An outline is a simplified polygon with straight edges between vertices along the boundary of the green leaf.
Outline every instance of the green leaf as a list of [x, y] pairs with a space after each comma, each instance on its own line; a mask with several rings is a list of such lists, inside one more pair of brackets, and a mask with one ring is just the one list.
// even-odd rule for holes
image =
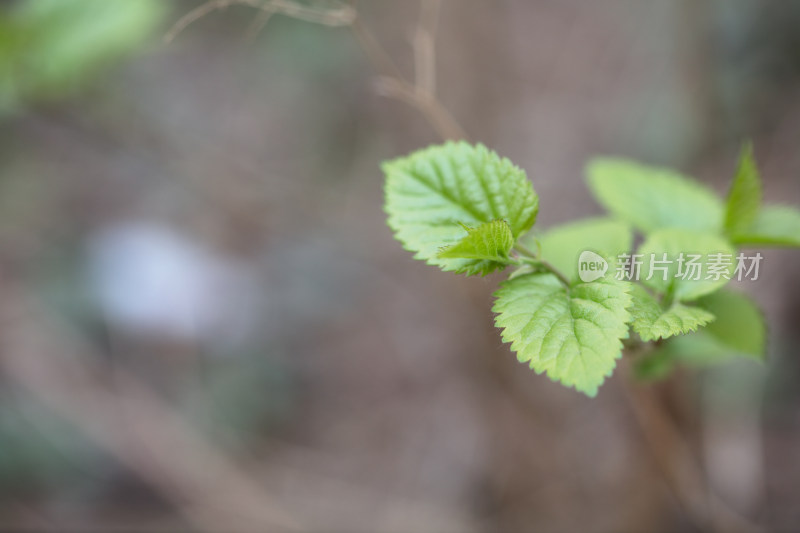
[[696, 303], [715, 315], [718, 319], [706, 327], [703, 331], [713, 337], [730, 351], [759, 359], [764, 359], [766, 347], [766, 324], [762, 313], [756, 304], [749, 298], [743, 294], [726, 290], [722, 290], [702, 298]]
[[632, 291], [632, 297], [633, 305], [631, 309], [632, 320], [631, 325], [633, 330], [645, 341], [652, 341], [694, 331], [700, 327], [712, 322], [715, 318], [713, 314], [701, 308], [684, 305], [676, 301], [667, 309], [663, 309], [657, 300], [639, 285], [635, 285]]
[[672, 372], [678, 365], [694, 368], [707, 367], [722, 364], [731, 360], [737, 354], [713, 336], [708, 334], [705, 330], [670, 338], [666, 342], [649, 353], [637, 359], [635, 363], [634, 372], [637, 378], [645, 380], [652, 380], [664, 378]]
[[10, 99], [5, 104], [10, 106], [18, 100], [58, 97], [83, 84], [102, 68], [110, 65], [138, 49], [154, 31], [166, 10], [165, 3], [154, 0], [131, 0], [111, 2], [107, 0], [28, 0], [19, 3], [9, 16], [9, 30], [15, 38], [1, 43], [13, 47], [9, 55], [14, 60], [9, 68], [7, 84], [3, 97]]
[[594, 397], [598, 388], [613, 371], [622, 349], [621, 339], [627, 336], [627, 323], [630, 317], [627, 308], [632, 301], [628, 291], [629, 284], [611, 279], [602, 279], [589, 283], [577, 283], [568, 290], [553, 274], [537, 273], [517, 277], [503, 283], [497, 292], [493, 310], [496, 314], [495, 325], [502, 329], [502, 339], [510, 344], [520, 362], [526, 362], [538, 373], [546, 372], [549, 378]]
[[697, 304], [715, 315], [716, 319], [701, 330], [696, 332], [668, 339], [663, 345], [636, 361], [635, 372], [640, 379], [654, 379], [662, 377], [667, 374], [678, 364], [694, 367], [703, 367], [727, 362], [734, 357], [740, 356], [759, 361], [764, 360], [766, 347], [766, 326], [763, 316], [757, 306], [747, 297], [737, 292], [721, 290], [699, 300]]
[[511, 262], [509, 258], [509, 253], [514, 245], [514, 238], [507, 221], [497, 220], [482, 225], [476, 228], [465, 227], [467, 234], [462, 240], [455, 244], [442, 249], [438, 255], [439, 258], [448, 259], [471, 259], [479, 261], [474, 268], [480, 268], [480, 273], [484, 275], [504, 267]]
[[754, 358], [738, 352], [704, 330], [670, 338], [663, 346], [653, 352], [649, 357], [664, 358], [660, 366], [666, 366], [667, 359], [672, 366], [679, 365], [690, 367], [706, 367], [724, 363], [735, 357], [744, 355], [749, 358]]
[[386, 210], [388, 214], [388, 224], [407, 250], [415, 252], [415, 258], [421, 259], [446, 271], [477, 273], [483, 270], [480, 259], [439, 257], [440, 248], [458, 243], [464, 236], [463, 225], [474, 227], [496, 220], [506, 220], [515, 240], [534, 225], [538, 209], [538, 198], [522, 170], [481, 145], [472, 146], [464, 142], [450, 142], [413, 153], [409, 156], [384, 163], [382, 167], [386, 177]]
[[671, 170], [643, 165], [628, 160], [611, 158], [599, 158], [590, 162], [587, 168], [588, 183], [597, 201], [613, 214], [645, 233], [662, 228], [682, 228], [713, 232], [720, 231], [723, 210], [721, 201], [711, 190]]
[[[641, 266], [639, 278], [643, 284], [663, 294], [671, 294], [677, 301], [690, 301], [719, 289], [729, 281], [736, 263], [735, 250], [727, 241], [717, 235], [689, 230], [673, 228], [655, 231], [643, 242], [638, 251], [641, 256]], [[700, 265], [698, 276], [690, 268], [690, 260]]]
[[762, 188], [760, 176], [753, 155], [752, 145], [748, 143], [743, 147], [740, 157], [738, 168], [728, 195], [725, 214], [724, 226], [728, 234], [734, 234], [747, 228], [753, 224], [759, 212], [762, 198]]
[[606, 218], [593, 218], [578, 221], [548, 229], [539, 239], [539, 246], [541, 250], [541, 257], [572, 280], [576, 279], [578, 274], [578, 260], [582, 252], [588, 250], [594, 252], [603, 257], [614, 257], [631, 250], [633, 236], [630, 226], [622, 222]]
[[787, 206], [765, 206], [750, 226], [733, 234], [731, 238], [734, 244], [745, 246], [752, 245], [764, 245], [779, 246], [800, 247], [800, 212], [795, 208]]

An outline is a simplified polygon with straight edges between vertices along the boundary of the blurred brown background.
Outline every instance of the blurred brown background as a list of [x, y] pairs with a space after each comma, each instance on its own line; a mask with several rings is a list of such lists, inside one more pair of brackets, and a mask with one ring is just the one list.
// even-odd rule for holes
[[[594, 155], [613, 154], [676, 167], [724, 193], [742, 140], [753, 139], [769, 202], [800, 204], [800, 1], [678, 0], [672, 2], [552, 0], [443, 1], [430, 42], [419, 39], [431, 1], [251, 2], [209, 12], [164, 43], [170, 28], [202, 1], [122, 0], [5, 0], [0, 9], [0, 531], [618, 532], [727, 531], [796, 531], [800, 526], [800, 277], [800, 253], [790, 250], [765, 251], [761, 280], [740, 285], [763, 306], [770, 325], [769, 363], [735, 362], [656, 384], [630, 385], [626, 361], [592, 400], [519, 366], [492, 325], [491, 294], [499, 278], [467, 279], [426, 266], [401, 249], [384, 222], [380, 161], [441, 140], [436, 130], [416, 107], [384, 96], [383, 59], [368, 37], [378, 40], [402, 74], [412, 81], [427, 43], [434, 43], [437, 98], [474, 141], [482, 141], [525, 169], [541, 198], [541, 226], [600, 213], [583, 184], [582, 167]], [[261, 14], [268, 5], [296, 14], [334, 13], [331, 27], [276, 13], [267, 22]], [[348, 20], [357, 8], [357, 32]]]

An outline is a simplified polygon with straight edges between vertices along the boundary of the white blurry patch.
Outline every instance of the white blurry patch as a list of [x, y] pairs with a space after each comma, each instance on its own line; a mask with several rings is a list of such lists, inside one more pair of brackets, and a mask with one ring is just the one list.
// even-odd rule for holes
[[165, 337], [196, 341], [211, 341], [225, 344], [238, 342], [252, 330], [257, 316], [259, 286], [256, 268], [248, 263], [222, 255], [165, 226], [142, 221], [135, 221], [106, 228], [89, 239], [89, 271], [92, 290], [109, 324], [130, 335]]

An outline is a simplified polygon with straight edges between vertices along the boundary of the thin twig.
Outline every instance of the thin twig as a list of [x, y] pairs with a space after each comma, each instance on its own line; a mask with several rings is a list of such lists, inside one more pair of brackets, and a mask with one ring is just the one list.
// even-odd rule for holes
[[244, 41], [248, 43], [252, 43], [264, 28], [275, 13], [275, 9], [268, 4], [261, 9], [261, 11], [253, 21], [247, 30], [244, 37]]
[[283, 14], [304, 21], [330, 26], [349, 26], [356, 20], [356, 10], [349, 5], [343, 4], [336, 8], [324, 9], [311, 8], [288, 0], [274, 0], [263, 2], [256, 0], [209, 0], [180, 18], [165, 35], [164, 40], [168, 43], [172, 42], [176, 36], [193, 23], [214, 11], [226, 8], [232, 5], [240, 5], [249, 6], [264, 11]]
[[533, 266], [538, 267], [556, 276], [563, 285], [568, 289], [569, 289], [571, 285], [569, 279], [560, 271], [554, 266], [545, 260], [528, 248], [522, 244], [518, 243], [513, 247], [519, 254], [530, 260], [525, 262]]
[[350, 27], [356, 39], [366, 54], [373, 67], [380, 76], [385, 76], [394, 78], [405, 82], [405, 78], [402, 72], [386, 51], [380, 44], [366, 25], [362, 23], [360, 18], [357, 18]]
[[420, 0], [420, 16], [416, 31], [414, 35], [413, 43], [415, 62], [415, 82], [417, 91], [434, 99], [436, 92], [436, 68], [435, 45], [435, 34], [438, 23], [441, 0]]
[[431, 98], [427, 95], [418, 93], [412, 85], [393, 78], [384, 78], [377, 79], [376, 86], [379, 94], [402, 101], [419, 110], [442, 138], [455, 140], [466, 139], [466, 134], [452, 116], [441, 104], [438, 100]]
[[268, 6], [275, 9], [279, 13], [304, 21], [330, 26], [350, 26], [356, 20], [357, 16], [355, 9], [349, 5], [343, 4], [336, 8], [326, 9], [320, 9], [308, 7], [288, 0], [273, 0], [261, 6], [262, 9]]
[[414, 41], [416, 79], [414, 85], [409, 82], [378, 40], [360, 20], [356, 9], [357, 0], [349, 0], [335, 8], [323, 9], [312, 8], [287, 0], [210, 0], [180, 18], [165, 35], [165, 41], [170, 42], [181, 32], [193, 23], [212, 12], [235, 4], [253, 7], [263, 12], [254, 22], [244, 38], [252, 40], [274, 14], [281, 14], [309, 22], [330, 26], [344, 26], [349, 27], [380, 77], [375, 85], [381, 95], [403, 101], [420, 112], [443, 139], [467, 139], [464, 130], [436, 97], [434, 34], [438, 23], [441, 0], [422, 0], [420, 17]]
[[205, 16], [216, 10], [220, 10], [229, 6], [234, 0], [209, 0], [209, 1], [188, 12], [177, 21], [164, 36], [165, 43], [171, 43], [177, 35], [190, 25]]

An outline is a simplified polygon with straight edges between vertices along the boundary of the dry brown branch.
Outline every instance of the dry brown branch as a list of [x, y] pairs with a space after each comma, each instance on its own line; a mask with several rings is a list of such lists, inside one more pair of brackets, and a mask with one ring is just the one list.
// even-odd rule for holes
[[212, 12], [226, 8], [232, 5], [240, 5], [252, 7], [270, 14], [278, 13], [305, 21], [330, 26], [347, 26], [352, 24], [356, 17], [356, 11], [349, 5], [342, 5], [336, 8], [326, 9], [318, 9], [309, 7], [287, 0], [270, 0], [266, 1], [252, 0], [209, 0], [186, 14], [177, 21], [165, 35], [164, 41], [170, 43], [187, 27]]
[[375, 84], [378, 94], [401, 101], [418, 110], [427, 120], [443, 140], [467, 139], [467, 135], [461, 126], [436, 97], [436, 70], [434, 40], [435, 32], [438, 22], [441, 0], [422, 0], [420, 16], [414, 38], [415, 76], [415, 84], [407, 81], [386, 51], [363, 23], [357, 20], [351, 26], [355, 36], [367, 54], [376, 71], [381, 73]]
[[399, 80], [405, 80], [404, 76], [391, 57], [380, 44], [366, 25], [357, 18], [351, 26], [351, 30], [359, 44], [366, 54], [373, 67], [379, 75], [389, 76]]
[[447, 110], [441, 104], [438, 100], [427, 93], [417, 91], [415, 86], [394, 78], [386, 77], [376, 79], [376, 89], [380, 95], [404, 102], [420, 111], [443, 139], [450, 139], [454, 140], [467, 138], [464, 131]]
[[185, 14], [168, 30], [164, 37], [165, 43], [171, 43], [175, 38], [180, 33], [186, 28], [193, 23], [214, 11], [223, 9], [236, 0], [210, 0]]
[[443, 139], [465, 139], [466, 135], [463, 129], [436, 97], [436, 69], [434, 39], [440, 11], [441, 0], [421, 0], [420, 16], [413, 41], [415, 70], [415, 83], [409, 83], [385, 49], [359, 18], [356, 10], [357, 2], [352, 0], [335, 8], [319, 9], [298, 4], [288, 0], [210, 0], [180, 18], [165, 35], [165, 41], [170, 42], [181, 32], [194, 22], [216, 10], [237, 4], [249, 6], [261, 10], [261, 14], [254, 20], [245, 37], [252, 40], [274, 14], [281, 14], [309, 22], [332, 26], [348, 26], [380, 76], [376, 85], [380, 94], [406, 103], [420, 112]]
[[246, 31], [244, 38], [245, 42], [252, 43], [264, 28], [275, 13], [275, 10], [265, 6], [256, 17]]
[[265, 6], [269, 6], [282, 14], [305, 21], [330, 26], [350, 26], [356, 19], [356, 11], [349, 5], [343, 4], [336, 8], [330, 9], [319, 9], [311, 8], [286, 0], [273, 0], [259, 7], [263, 10]]
[[441, 0], [420, 0], [420, 16], [416, 31], [414, 35], [413, 44], [415, 59], [415, 81], [417, 91], [434, 97], [436, 93], [435, 33], [437, 28], [441, 4]]

